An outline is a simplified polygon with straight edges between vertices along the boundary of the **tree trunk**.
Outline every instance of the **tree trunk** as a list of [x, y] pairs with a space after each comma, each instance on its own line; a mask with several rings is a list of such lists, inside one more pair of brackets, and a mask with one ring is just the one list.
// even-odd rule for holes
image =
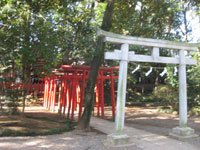
[[[89, 127], [90, 120], [93, 106], [94, 96], [94, 89], [96, 82], [97, 77], [99, 68], [102, 62], [104, 54], [104, 46], [105, 48], [104, 38], [102, 37], [98, 37], [97, 42], [96, 53], [94, 56], [90, 66], [90, 72], [86, 87], [86, 92], [84, 97], [85, 107], [83, 114], [78, 125], [78, 129], [88, 129]], [[108, 0], [107, 2], [107, 6], [104, 15], [101, 28], [103, 30], [108, 31], [111, 29], [112, 25], [112, 15], [114, 7], [114, 0]]]
[[[25, 111], [25, 106], [27, 93], [29, 93], [31, 87], [30, 86], [31, 81], [30, 78], [30, 65], [24, 64], [23, 69], [23, 94], [22, 107], [22, 111], [23, 115]], [[27, 90], [27, 84], [29, 84], [29, 88]]]
[[155, 94], [157, 94], [159, 81], [159, 72], [160, 71], [156, 70], [156, 74], [155, 83], [154, 84], [155, 86], [154, 91], [155, 89]]
[[26, 75], [25, 71], [26, 73], [25, 68], [25, 64], [23, 67], [23, 96], [22, 107], [22, 111], [23, 115], [25, 111], [25, 107], [26, 93], [26, 77], [25, 73]]

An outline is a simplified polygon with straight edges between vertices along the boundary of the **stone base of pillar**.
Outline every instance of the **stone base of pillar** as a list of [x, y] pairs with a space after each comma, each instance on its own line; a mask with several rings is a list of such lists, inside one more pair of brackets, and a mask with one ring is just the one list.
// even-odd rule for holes
[[193, 129], [189, 127], [177, 127], [173, 128], [171, 133], [168, 135], [171, 137], [178, 140], [184, 141], [188, 141], [193, 140], [199, 137], [198, 136], [197, 134], [196, 136], [194, 129]]
[[112, 146], [110, 147], [115, 146], [130, 145], [130, 137], [124, 134], [122, 135], [111, 134], [107, 136], [107, 140], [103, 143], [107, 146]]

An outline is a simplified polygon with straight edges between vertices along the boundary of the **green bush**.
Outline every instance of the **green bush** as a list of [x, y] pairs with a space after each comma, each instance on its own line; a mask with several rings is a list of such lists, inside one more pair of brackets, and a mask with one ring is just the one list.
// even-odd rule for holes
[[164, 106], [171, 106], [173, 110], [176, 110], [177, 112], [178, 108], [178, 89], [175, 89], [168, 85], [164, 85], [162, 86], [158, 86], [158, 87], [154, 89], [153, 93], [153, 97], [157, 100], [161, 102], [159, 103]]
[[10, 90], [12, 89], [6, 89], [6, 91], [5, 102], [8, 107], [8, 113], [11, 115], [15, 115], [19, 113], [18, 107], [19, 105], [19, 97], [18, 92], [19, 94], [18, 90], [12, 90], [14, 89]]

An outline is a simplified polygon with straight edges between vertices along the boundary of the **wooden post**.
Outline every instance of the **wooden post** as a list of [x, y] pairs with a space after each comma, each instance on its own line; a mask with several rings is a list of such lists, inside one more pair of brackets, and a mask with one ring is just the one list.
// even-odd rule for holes
[[44, 83], [45, 81], [44, 86], [43, 99], [43, 107], [45, 107], [46, 101], [46, 96], [47, 86], [47, 82], [45, 77], [45, 79]]
[[59, 110], [58, 108], [58, 112], [61, 116], [62, 108], [62, 103], [63, 89], [63, 79], [61, 79], [60, 82], [59, 97], [59, 104], [58, 102], [59, 106], [58, 104]]
[[115, 93], [114, 88], [114, 82], [113, 75], [113, 71], [111, 71], [110, 74], [111, 90], [111, 97], [112, 107], [112, 111], [113, 121], [115, 117], [115, 95], [114, 91]]
[[54, 83], [54, 91], [53, 100], [53, 104], [52, 111], [55, 111], [55, 104], [56, 100], [57, 86], [57, 80], [55, 80]]
[[59, 89], [58, 102], [58, 114], [61, 114], [60, 105], [61, 101], [62, 89], [62, 80], [60, 80], [59, 83]]
[[69, 84], [70, 88], [69, 89], [70, 94], [69, 99], [68, 109], [67, 118], [69, 118], [71, 107], [71, 106], [73, 103], [73, 80], [71, 80]]
[[73, 74], [73, 80], [72, 78], [73, 82], [72, 87], [73, 85], [72, 90], [72, 99], [71, 97], [72, 105], [71, 118], [73, 121], [74, 115], [74, 113], [77, 101], [76, 92], [77, 77], [77, 72], [76, 70]]
[[81, 92], [81, 96], [79, 110], [78, 120], [80, 120], [80, 119], [82, 112], [82, 108], [84, 97], [85, 88], [86, 74], [86, 70], [83, 71], [82, 81]]
[[101, 109], [101, 117], [104, 118], [104, 86], [103, 81], [104, 83], [103, 75], [103, 71], [101, 71], [100, 74], [100, 95]]
[[97, 79], [96, 86], [96, 105], [97, 115], [99, 118], [100, 113], [99, 115], [99, 79]]
[[63, 94], [63, 108], [64, 106], [63, 111], [63, 115], [65, 115], [66, 106], [67, 102], [66, 104], [66, 98], [67, 86], [67, 82], [68, 81], [64, 80]]

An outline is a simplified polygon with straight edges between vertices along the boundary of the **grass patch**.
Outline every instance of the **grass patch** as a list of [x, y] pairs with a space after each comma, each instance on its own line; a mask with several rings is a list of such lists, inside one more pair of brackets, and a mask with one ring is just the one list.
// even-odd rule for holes
[[1, 125], [0, 130], [0, 135], [1, 137], [6, 136], [41, 136], [48, 135], [59, 134], [61, 133], [70, 131], [74, 129], [77, 123], [70, 120], [62, 120], [62, 121], [58, 119], [58, 120], [53, 119], [48, 117], [28, 116], [29, 117], [24, 117], [34, 120], [39, 120], [41, 123], [41, 119], [43, 124], [43, 122], [46, 124], [52, 124], [56, 122], [60, 124], [60, 127], [45, 128], [45, 130], [44, 131], [44, 127], [38, 128], [36, 126], [34, 130], [33, 127], [34, 126], [27, 128], [28, 125], [26, 125], [26, 129], [24, 130], [19, 130], [9, 129], [12, 127], [16, 127], [14, 128], [20, 127], [24, 127], [24, 125], [23, 123], [21, 124], [7, 126]]
[[162, 108], [157, 108], [158, 111], [163, 113], [172, 114], [177, 114], [177, 111], [170, 109], [172, 108], [167, 108], [166, 107]]
[[188, 114], [192, 116], [199, 116], [200, 114], [200, 107], [194, 107], [190, 110], [189, 110]]
[[40, 120], [49, 121], [59, 122], [56, 120], [48, 117], [44, 117], [34, 116], [28, 116], [27, 114], [26, 118], [36, 119]]

